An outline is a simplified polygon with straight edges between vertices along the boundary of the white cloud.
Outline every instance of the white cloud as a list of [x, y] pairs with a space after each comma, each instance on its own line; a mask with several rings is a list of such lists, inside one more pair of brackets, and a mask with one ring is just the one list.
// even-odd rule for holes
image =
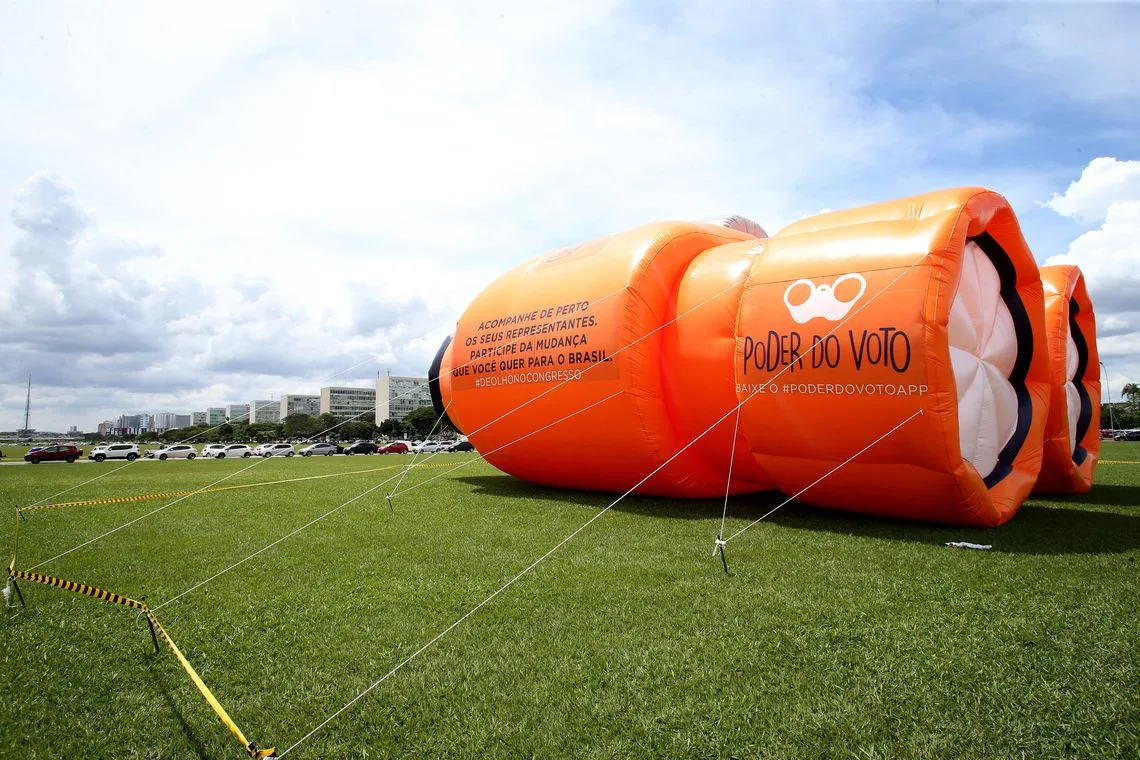
[[[0, 285], [0, 313], [17, 324], [4, 346], [6, 371], [17, 380], [26, 372], [76, 386], [38, 426], [93, 425], [100, 417], [77, 410], [188, 409], [370, 378], [380, 369], [422, 373], [442, 337], [471, 297], [497, 273], [540, 252], [655, 219], [740, 213], [773, 230], [825, 205], [834, 208], [955, 184], [990, 184], [1009, 195], [1042, 198], [1043, 171], [996, 160], [1028, 135], [1026, 123], [987, 114], [985, 103], [894, 99], [873, 88], [879, 68], [917, 32], [978, 37], [960, 23], [980, 15], [972, 9], [935, 9], [944, 24], [921, 18], [926, 6], [894, 6], [890, 15], [843, 2], [812, 13], [786, 4], [635, 6], [607, 0], [541, 6], [521, 0], [494, 3], [304, 3], [281, 1], [243, 4], [13, 5], [0, 28], [0, 113], [19, 115], [0, 120], [0, 189], [12, 193], [45, 166], [59, 167], [56, 185], [37, 179], [17, 203], [12, 225], [0, 225], [0, 263], [22, 278], [20, 287]], [[1057, 76], [1056, 65], [1040, 54], [1032, 59], [1038, 76]], [[23, 404], [0, 401], [1, 429]], [[986, 10], [986, 39], [1005, 39]]]
[[1047, 205], [1063, 215], [1100, 222], [1100, 226], [1081, 235], [1070, 244], [1067, 253], [1047, 259], [1046, 264], [1073, 264], [1079, 266], [1084, 276], [1097, 315], [1099, 352], [1109, 371], [1109, 388], [1104, 389], [1106, 399], [1110, 390], [1116, 398], [1124, 384], [1140, 380], [1140, 161], [1120, 161], [1107, 156], [1093, 160], [1063, 194], [1054, 195]]
[[[1098, 157], [1089, 163], [1078, 180], [1074, 181], [1063, 194], [1056, 194], [1043, 204], [1062, 215], [1088, 223], [1104, 222], [1112, 210], [1112, 206], [1122, 201], [1140, 200], [1140, 160], [1121, 161], [1111, 157]], [[1129, 216], [1129, 211], [1116, 211], [1118, 215]]]
[[[396, 293], [369, 292], [347, 280], [317, 300], [267, 281], [202, 270], [193, 260], [179, 260], [157, 247], [104, 232], [66, 179], [55, 171], [35, 174], [18, 193], [11, 218], [21, 232], [12, 248], [11, 276], [0, 288], [0, 353], [6, 357], [0, 375], [13, 388], [31, 373], [40, 420], [47, 404], [57, 419], [71, 411], [110, 419], [123, 411], [167, 409], [188, 410], [292, 392], [316, 392], [323, 384], [370, 383], [383, 365], [405, 372], [426, 367], [450, 314], [433, 309], [421, 300]], [[383, 312], [374, 312], [358, 302], [364, 292], [385, 298]], [[11, 395], [3, 403], [11, 415], [20, 400]]]

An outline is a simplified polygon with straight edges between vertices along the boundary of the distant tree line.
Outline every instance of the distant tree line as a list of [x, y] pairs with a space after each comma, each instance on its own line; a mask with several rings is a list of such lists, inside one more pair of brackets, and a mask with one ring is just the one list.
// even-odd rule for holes
[[1118, 430], [1135, 429], [1140, 428], [1140, 406], [1133, 403], [1116, 402], [1112, 404], [1102, 404], [1100, 425], [1103, 429], [1113, 427]]
[[[454, 434], [454, 429], [444, 423], [437, 425], [439, 418], [432, 407], [420, 407], [407, 415], [403, 420], [387, 419], [377, 426], [369, 420], [339, 418], [328, 413], [317, 416], [301, 414], [291, 415], [276, 423], [227, 422], [218, 426], [202, 425], [167, 430], [156, 437], [160, 440], [170, 443], [189, 440], [196, 442], [241, 443], [253, 442], [262, 443], [287, 440], [319, 440], [338, 441], [369, 440], [377, 438], [425, 438], [435, 428], [434, 438], [444, 434]], [[144, 432], [137, 435], [99, 437], [95, 435], [84, 436], [91, 440], [142, 441], [155, 440], [155, 433]]]

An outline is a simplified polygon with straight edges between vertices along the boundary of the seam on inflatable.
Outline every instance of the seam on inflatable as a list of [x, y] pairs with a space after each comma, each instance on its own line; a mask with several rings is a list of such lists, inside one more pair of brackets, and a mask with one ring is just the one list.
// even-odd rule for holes
[[[691, 230], [678, 234], [674, 234], [665, 242], [658, 244], [651, 256], [643, 258], [638, 268], [636, 282], [630, 282], [630, 289], [647, 313], [652, 313], [649, 302], [642, 293], [641, 287], [657, 259], [666, 257], [668, 248], [681, 245], [691, 237], [704, 237], [710, 244], [688, 256], [684, 267], [677, 267], [676, 275], [667, 282], [668, 287], [661, 290], [668, 295], [659, 318], [661, 324], [675, 324], [690, 313], [678, 314], [677, 297], [680, 285], [693, 261], [710, 249], [723, 245], [761, 239], [755, 238], [740, 239], [717, 232], [705, 230]], [[647, 397], [631, 393], [633, 409], [652, 458], [655, 462], [664, 460], [667, 455], [661, 448], [660, 436], [651, 435], [647, 427], [647, 416], [655, 419], [660, 415], [648, 415]], [[662, 362], [663, 352], [654, 352], [657, 358], [653, 364], [657, 377], [658, 392], [654, 397], [664, 410], [662, 425], [667, 426], [672, 439], [680, 439], [680, 432], [671, 413], [665, 386], [664, 366]], [[695, 306], [694, 311], [708, 305], [711, 300]], [[664, 275], [658, 267], [658, 275]]]
[[1064, 310], [1068, 317], [1068, 325], [1078, 353], [1078, 366], [1073, 380], [1080, 400], [1080, 407], [1075, 434], [1076, 445], [1071, 455], [1074, 465], [1081, 466], [1087, 458], [1088, 454], [1082, 443], [1089, 430], [1092, 419], [1092, 403], [1084, 382], [1084, 377], [1088, 370], [1089, 355], [1087, 342], [1077, 321], [1080, 311], [1079, 303], [1071, 296], [1068, 300], [1068, 308]]
[[[946, 332], [946, 361], [950, 362], [948, 322], [950, 310], [961, 283], [962, 272], [965, 266], [965, 250], [969, 239], [969, 227], [972, 221], [978, 217], [976, 213], [969, 210], [972, 202], [988, 194], [984, 189], [971, 194], [957, 207], [952, 224], [948, 225], [945, 236], [939, 249], [930, 253], [940, 255], [940, 270], [949, 276], [949, 262], [956, 262], [956, 268], [952, 292], [946, 296], [947, 327]], [[944, 448], [947, 458], [947, 466], [957, 491], [959, 503], [967, 505], [967, 511], [979, 522], [989, 522], [983, 515], [996, 515], [996, 509], [987, 486], [984, 501], [972, 498], [976, 492], [969, 482], [975, 478], [984, 481], [973, 467], [969, 465], [963, 456], [959, 444], [956, 462], [949, 446]], [[941, 429], [943, 441], [960, 441], [957, 413], [954, 417], [956, 424], [953, 437], [949, 436], [944, 425]], [[938, 280], [940, 286], [945, 287], [950, 284], [947, 277]], [[944, 422], [943, 415], [936, 415], [941, 426]], [[956, 389], [953, 408], [958, 408]], [[960, 236], [960, 244], [954, 244]], [[949, 370], [953, 376], [952, 363]]]
[[1033, 363], [1034, 341], [1032, 322], [1017, 287], [1017, 269], [1008, 253], [988, 232], [984, 231], [973, 239], [992, 262], [998, 271], [1001, 283], [1001, 296], [1010, 312], [1018, 342], [1017, 358], [1008, 379], [1013, 386], [1018, 398], [1018, 416], [1014, 434], [998, 454], [998, 466], [982, 480], [990, 490], [1014, 471], [1014, 466], [1020, 454], [1033, 423], [1033, 399], [1028, 387], [1027, 380]]
[[[926, 346], [923, 353], [928, 382], [933, 369], [929, 357], [932, 357], [931, 346], [937, 344], [939, 348], [945, 347], [949, 362], [949, 334], [948, 321], [949, 309], [946, 310], [946, 320], [942, 319], [942, 303], [948, 298], [944, 295], [945, 287], [945, 277], [938, 275], [946, 271], [944, 255], [940, 266], [930, 263], [925, 266], [927, 279], [927, 293], [933, 293], [933, 299], [927, 297], [924, 309], [930, 313], [923, 314], [924, 336]], [[956, 459], [947, 447], [943, 447], [946, 470], [952, 471]], [[944, 424], [943, 415], [932, 415], [943, 440], [948, 439]], [[942, 406], [937, 401], [943, 396], [948, 395], [946, 384], [941, 384], [935, 392], [935, 407]], [[953, 439], [957, 440], [957, 430]], [[952, 301], [952, 294], [948, 299]]]

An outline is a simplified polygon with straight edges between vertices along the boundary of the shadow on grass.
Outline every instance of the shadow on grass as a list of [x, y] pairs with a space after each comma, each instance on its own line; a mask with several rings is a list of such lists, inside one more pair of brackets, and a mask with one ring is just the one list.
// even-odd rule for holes
[[[553, 501], [572, 501], [577, 504], [586, 504], [602, 508], [612, 503], [621, 494], [549, 487], [527, 482], [508, 475], [487, 475], [455, 478], [474, 487], [477, 494], [505, 498], [546, 499]], [[614, 511], [671, 519], [707, 520], [713, 518], [720, 519], [723, 507], [723, 499], [683, 499], [649, 496], [630, 495], [613, 507]], [[731, 498], [729, 510], [733, 516], [754, 519], [786, 499], [777, 492], [765, 492]]]
[[1134, 485], [1104, 484], [1095, 484], [1089, 493], [1069, 496], [1063, 495], [1050, 495], [1042, 498], [1060, 505], [1070, 504], [1103, 505], [1129, 509], [1135, 509], [1140, 510], [1140, 486]]
[[911, 522], [897, 519], [852, 514], [794, 504], [767, 518], [770, 522], [793, 529], [822, 531], [884, 539], [941, 545], [952, 540], [992, 545], [995, 552], [1026, 554], [1085, 554], [1120, 553], [1140, 549], [1140, 517], [1099, 511], [1029, 504], [1023, 506], [1016, 517], [1006, 525], [995, 528], [981, 528]]
[[198, 737], [194, 729], [186, 720], [179, 706], [168, 689], [163, 675], [164, 665], [161, 661], [166, 653], [165, 651], [157, 654], [152, 653], [148, 658], [147, 666], [152, 682], [163, 697], [172, 715], [176, 718], [194, 756], [203, 760], [211, 757], [206, 747]]
[[[1053, 497], [1049, 505], [1027, 503], [1012, 521], [998, 528], [978, 528], [917, 522], [814, 507], [792, 502], [765, 520], [795, 530], [808, 530], [935, 545], [955, 540], [992, 545], [994, 551], [1024, 554], [1082, 554], [1119, 553], [1140, 549], [1140, 516], [1074, 508], [1065, 505], [1107, 505], [1134, 509], [1140, 496], [1140, 488], [1132, 486], [1097, 485], [1090, 493], [1076, 497]], [[567, 500], [604, 507], [618, 495], [566, 490], [537, 485], [504, 475], [459, 477], [477, 489], [478, 493], [503, 498]], [[614, 507], [615, 511], [667, 519], [719, 519], [724, 501], [716, 499], [676, 499], [630, 496]], [[733, 520], [756, 520], [787, 499], [775, 491], [730, 498], [728, 513]]]

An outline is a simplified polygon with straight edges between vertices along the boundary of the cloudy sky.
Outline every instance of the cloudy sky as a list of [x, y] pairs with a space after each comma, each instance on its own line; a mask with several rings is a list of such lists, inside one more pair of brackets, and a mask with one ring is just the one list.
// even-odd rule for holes
[[1039, 262], [1076, 261], [1089, 279], [1114, 395], [1140, 372], [1140, 5], [889, 3], [800, 4], [648, 2], [413, 2], [29, 3], [0, 0], [0, 431], [22, 426], [25, 382], [34, 379], [32, 425], [39, 429], [88, 428], [121, 413], [193, 410], [345, 384], [369, 384], [382, 372], [420, 374], [466, 304], [496, 273], [543, 251], [654, 220], [739, 212], [774, 230], [805, 215], [961, 184], [986, 185], [1010, 198]]

